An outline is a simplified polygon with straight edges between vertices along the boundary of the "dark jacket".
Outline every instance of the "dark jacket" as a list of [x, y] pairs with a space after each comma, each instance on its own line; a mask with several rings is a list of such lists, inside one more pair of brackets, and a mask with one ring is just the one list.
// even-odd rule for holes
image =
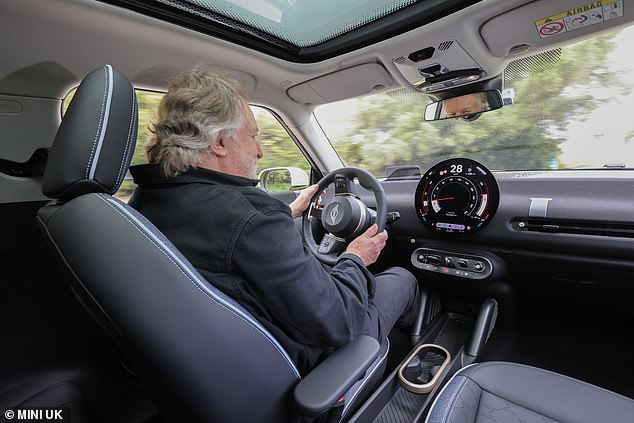
[[369, 298], [374, 292], [374, 278], [356, 255], [344, 254], [330, 271], [326, 271], [319, 261], [304, 247], [300, 234], [296, 231], [289, 206], [254, 187], [257, 181], [200, 168], [192, 169], [173, 179], [162, 179], [157, 165], [141, 165], [130, 168], [137, 186], [129, 204], [147, 217], [188, 259], [208, 281], [243, 305], [279, 340], [304, 374], [334, 348], [349, 342], [361, 334], [366, 316]]

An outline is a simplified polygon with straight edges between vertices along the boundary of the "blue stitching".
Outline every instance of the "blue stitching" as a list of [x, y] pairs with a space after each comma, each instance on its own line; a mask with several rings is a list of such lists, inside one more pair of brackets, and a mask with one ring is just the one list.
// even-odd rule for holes
[[62, 385], [68, 384], [70, 382], [66, 381], [62, 381], [54, 384], [50, 386], [39, 391], [33, 395], [22, 401], [17, 405], [14, 407], [19, 407], [23, 405], [34, 398], [43, 393], [56, 388]]
[[344, 405], [344, 409], [342, 413], [344, 416], [349, 406], [353, 403], [355, 398], [356, 398], [363, 388], [371, 378], [383, 361], [385, 361], [390, 349], [390, 344], [388, 338], [385, 339], [388, 344], [386, 350], [382, 358], [376, 361], [375, 366], [369, 374], [364, 376], [365, 380], [360, 384], [358, 388], [350, 399], [347, 404]]
[[108, 74], [106, 66], [102, 66], [106, 74], [103, 99], [102, 100], [102, 105], [100, 117], [99, 122], [93, 143], [90, 156], [87, 165], [85, 174], [85, 178], [88, 179], [89, 177], [89, 170], [91, 166], [94, 153], [98, 137], [102, 129], [102, 125], [103, 117], [105, 106], [105, 102], [108, 89]]
[[135, 113], [136, 96], [135, 95], [134, 88], [132, 88], [132, 109], [131, 113], [129, 129], [125, 147], [124, 152], [124, 156], [119, 169], [116, 185], [114, 186], [119, 186], [124, 173], [122, 173], [123, 168], [124, 164], [127, 160], [129, 153], [128, 149], [131, 136], [132, 132], [132, 128], [134, 123]]
[[94, 180], [96, 171], [108, 128], [109, 118], [112, 107], [112, 100], [114, 84], [114, 76], [113, 69], [110, 65], [106, 65], [107, 76], [108, 92], [106, 100], [105, 114], [104, 115], [103, 122], [99, 138], [90, 170], [89, 176], [89, 180]]
[[264, 332], [250, 321], [238, 312], [232, 309], [207, 293], [172, 259], [172, 257], [153, 241], [136, 223], [132, 221], [122, 212], [118, 209], [119, 205], [114, 203], [114, 205], [99, 195], [92, 193], [112, 208], [131, 224], [149, 241], [171, 261], [177, 268], [198, 290], [217, 304], [233, 314], [242, 320], [258, 332], [263, 335], [266, 340], [280, 353], [299, 380], [301, 378], [296, 368], [292, 366], [287, 355], [279, 349], [279, 347], [269, 339], [268, 334]]
[[447, 421], [452, 410], [453, 405], [464, 385], [468, 379], [467, 377], [461, 376], [465, 379], [461, 382], [459, 386], [454, 393], [453, 397], [449, 403], [444, 419], [441, 421]]

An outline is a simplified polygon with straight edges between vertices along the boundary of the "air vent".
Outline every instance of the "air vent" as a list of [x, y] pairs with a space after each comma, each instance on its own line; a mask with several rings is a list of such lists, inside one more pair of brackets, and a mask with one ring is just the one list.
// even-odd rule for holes
[[401, 56], [400, 56], [393, 59], [393, 62], [397, 64], [404, 64], [406, 60], [405, 57]]
[[442, 51], [446, 50], [450, 48], [454, 41], [444, 41], [446, 42], [442, 42], [438, 47], [438, 50]]
[[529, 231], [551, 233], [561, 233], [587, 235], [628, 238], [634, 238], [634, 222], [605, 222], [558, 219], [517, 219], [511, 222], [513, 229], [521, 231]]
[[415, 62], [419, 62], [428, 59], [432, 57], [435, 51], [434, 47], [428, 47], [421, 50], [416, 51], [411, 53], [408, 57], [411, 61]]

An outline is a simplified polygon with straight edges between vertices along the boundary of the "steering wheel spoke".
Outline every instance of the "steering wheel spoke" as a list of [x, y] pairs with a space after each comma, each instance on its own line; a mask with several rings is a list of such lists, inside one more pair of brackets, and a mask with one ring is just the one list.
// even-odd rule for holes
[[315, 220], [319, 221], [321, 220], [321, 216], [324, 208], [322, 205], [315, 205], [315, 202], [312, 202], [309, 209], [307, 217], [309, 221]]
[[334, 179], [335, 195], [349, 195], [347, 194], [357, 195], [356, 189], [355, 187], [353, 178], [349, 177], [349, 176], [337, 174]]
[[328, 255], [337, 254], [345, 250], [346, 246], [346, 241], [343, 239], [329, 233], [325, 234], [320, 243], [318, 249], [318, 253]]

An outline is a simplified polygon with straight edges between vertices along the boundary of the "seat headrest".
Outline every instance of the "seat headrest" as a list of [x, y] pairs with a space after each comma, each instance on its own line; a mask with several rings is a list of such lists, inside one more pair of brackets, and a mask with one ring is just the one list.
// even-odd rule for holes
[[129, 166], [135, 148], [137, 133], [137, 103], [134, 88], [128, 79], [109, 65], [105, 65], [89, 73], [80, 84], [62, 120], [50, 152], [43, 179], [42, 192], [48, 197], [66, 200], [91, 192], [114, 194], [122, 183]]

